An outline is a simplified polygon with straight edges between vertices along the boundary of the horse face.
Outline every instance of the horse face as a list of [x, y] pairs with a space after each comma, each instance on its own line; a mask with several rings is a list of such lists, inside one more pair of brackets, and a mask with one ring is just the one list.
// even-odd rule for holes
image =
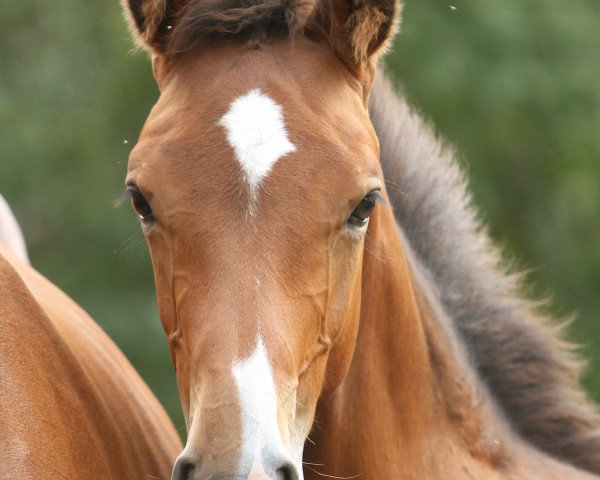
[[162, 93], [131, 156], [127, 183], [134, 206], [140, 215], [153, 260], [159, 310], [168, 337], [188, 429], [188, 442], [175, 467], [173, 479], [302, 479], [302, 451], [319, 401], [338, 386], [349, 368], [357, 332], [361, 301], [361, 265], [369, 219], [383, 188], [376, 137], [365, 109], [377, 57], [392, 32], [398, 8], [396, 0], [268, 2], [205, 2], [190, 0], [131, 0], [124, 2], [136, 38], [152, 54], [154, 72]]
[[364, 105], [361, 88], [333, 56], [309, 43], [294, 46], [275, 44], [254, 50], [237, 44], [180, 60], [161, 86], [161, 95], [130, 158], [127, 183], [151, 251], [160, 315], [168, 336], [190, 437], [179, 464], [181, 471], [201, 462], [203, 473], [221, 475], [238, 472], [245, 479], [251, 471], [281, 478], [299, 478], [304, 441], [311, 427], [318, 399], [336, 387], [348, 368], [357, 331], [360, 305], [361, 260], [369, 218], [382, 189], [377, 142]]

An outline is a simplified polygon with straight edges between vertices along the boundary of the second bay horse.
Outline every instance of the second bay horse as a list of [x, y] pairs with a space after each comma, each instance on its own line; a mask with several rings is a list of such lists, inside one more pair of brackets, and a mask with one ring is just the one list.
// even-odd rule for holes
[[0, 210], [0, 479], [139, 480], [166, 480], [170, 478], [174, 461], [181, 448], [181, 442], [168, 416], [152, 393], [122, 353], [93, 320], [72, 300], [28, 265], [25, 244], [13, 216], [2, 199]]

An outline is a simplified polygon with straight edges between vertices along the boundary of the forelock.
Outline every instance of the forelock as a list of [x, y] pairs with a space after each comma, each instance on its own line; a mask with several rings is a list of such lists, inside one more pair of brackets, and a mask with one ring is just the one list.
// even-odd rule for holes
[[180, 53], [190, 50], [202, 41], [218, 38], [233, 39], [243, 41], [272, 39], [283, 36], [289, 36], [293, 37], [303, 30], [316, 4], [316, 0], [204, 0], [191, 3], [179, 14], [169, 40], [167, 50], [172, 53]]

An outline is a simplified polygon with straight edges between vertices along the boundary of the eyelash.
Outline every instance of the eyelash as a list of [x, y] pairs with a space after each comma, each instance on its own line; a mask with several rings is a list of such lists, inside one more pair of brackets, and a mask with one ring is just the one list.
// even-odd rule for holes
[[127, 201], [131, 202], [133, 208], [139, 216], [142, 223], [148, 224], [156, 220], [152, 209], [149, 203], [143, 195], [135, 185], [129, 185], [126, 189], [115, 202], [115, 206], [119, 206]]

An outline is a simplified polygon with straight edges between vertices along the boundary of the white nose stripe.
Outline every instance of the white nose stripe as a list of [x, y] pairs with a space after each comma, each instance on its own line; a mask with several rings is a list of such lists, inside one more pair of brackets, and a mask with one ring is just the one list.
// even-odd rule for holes
[[264, 471], [261, 461], [263, 449], [268, 446], [268, 450], [285, 451], [279, 431], [277, 419], [277, 400], [271, 365], [262, 339], [259, 335], [253, 354], [248, 358], [235, 364], [232, 369], [237, 388], [240, 405], [242, 425], [242, 442], [241, 461], [239, 469], [239, 475], [248, 475], [251, 469], [253, 473]]
[[260, 458], [255, 458], [254, 462], [252, 465], [251, 470], [248, 476], [248, 480], [264, 480], [270, 478], [268, 474], [265, 470], [263, 466]]
[[267, 176], [276, 162], [282, 157], [289, 153], [293, 152], [297, 149], [288, 139], [281, 106], [258, 89], [254, 89], [233, 101], [228, 111], [219, 122], [226, 130], [228, 142], [234, 150], [237, 159], [242, 167], [246, 180], [250, 187], [253, 197], [257, 195], [261, 181]]

